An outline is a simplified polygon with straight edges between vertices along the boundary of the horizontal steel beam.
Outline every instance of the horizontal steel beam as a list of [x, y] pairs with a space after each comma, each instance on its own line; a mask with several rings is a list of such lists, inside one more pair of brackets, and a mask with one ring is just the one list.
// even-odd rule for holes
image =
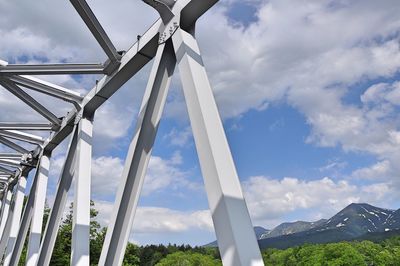
[[20, 161], [16, 160], [8, 159], [4, 159], [0, 158], [0, 164], [7, 165], [14, 167], [20, 167], [21, 165], [20, 166]]
[[22, 122], [0, 122], [0, 130], [19, 130], [38, 131], [49, 131], [53, 128], [52, 124], [48, 123], [42, 123]]
[[120, 61], [121, 56], [118, 52], [103, 28], [89, 6], [85, 0], [70, 0], [70, 1], [93, 35], [106, 54], [110, 60], [112, 64], [119, 64], [119, 59]]
[[0, 137], [0, 143], [1, 143], [6, 146], [22, 154], [29, 153], [29, 151], [17, 144], [1, 136]]
[[17, 84], [7, 81], [2, 80], [4, 81], [0, 81], [0, 85], [2, 86], [22, 101], [33, 109], [40, 114], [54, 125], [57, 127], [61, 124], [61, 121], [56, 116], [27, 93], [16, 85]]
[[21, 159], [22, 157], [22, 155], [17, 153], [18, 154], [12, 153], [0, 153], [0, 159]]
[[104, 68], [103, 64], [54, 64], [32, 65], [28, 65], [10, 64], [2, 68], [0, 65], [0, 74], [15, 75], [49, 75], [72, 74], [104, 74]]
[[6, 137], [34, 144], [42, 145], [44, 143], [44, 139], [42, 137], [31, 134], [26, 133], [24, 132], [13, 130], [0, 130], [0, 135]]
[[83, 97], [79, 93], [62, 87], [51, 83], [46, 81], [41, 80], [34, 77], [28, 76], [24, 76], [14, 75], [6, 78], [17, 84], [29, 89], [60, 99], [68, 102], [79, 103], [82, 101]]

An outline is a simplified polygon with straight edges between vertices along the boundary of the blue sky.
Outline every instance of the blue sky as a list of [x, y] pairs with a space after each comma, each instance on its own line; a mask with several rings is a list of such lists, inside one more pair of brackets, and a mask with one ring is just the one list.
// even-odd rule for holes
[[[399, 114], [400, 97], [399, 6], [396, 1], [272, 1], [255, 0], [244, 1], [230, 0], [219, 3], [200, 20], [197, 29], [197, 36], [242, 185], [253, 223], [270, 229], [284, 221], [306, 220], [311, 221], [331, 216], [351, 202], [366, 202], [382, 207], [396, 209], [400, 207], [399, 194], [400, 187], [399, 176], [400, 143]], [[154, 149], [130, 240], [141, 244], [154, 243], [186, 243], [200, 245], [215, 239], [208, 204], [179, 79], [176, 71]], [[88, 31], [67, 1], [55, 1], [45, 0], [35, 4], [22, 0], [12, 2], [0, 0], [0, 8], [6, 15], [0, 18], [0, 34], [4, 36], [0, 48], [0, 58], [12, 62], [23, 63], [46, 62], [102, 62], [105, 57]], [[123, 87], [96, 114], [94, 136], [92, 196], [100, 212], [99, 219], [103, 226], [107, 225], [129, 141], [135, 126], [137, 113], [151, 65], [149, 65]], [[120, 0], [117, 4], [121, 13], [109, 14], [109, 2], [103, 0], [88, 2], [119, 49], [127, 49], [135, 40], [158, 17], [155, 12], [139, 1]], [[42, 119], [17, 101], [10, 103], [8, 93], [3, 88], [0, 92], [1, 121], [37, 121]], [[49, 77], [42, 78], [84, 93], [92, 88], [97, 76]], [[53, 154], [48, 200], [51, 204], [66, 147], [64, 142]], [[33, 95], [61, 117], [72, 108], [68, 105], [38, 94]]]

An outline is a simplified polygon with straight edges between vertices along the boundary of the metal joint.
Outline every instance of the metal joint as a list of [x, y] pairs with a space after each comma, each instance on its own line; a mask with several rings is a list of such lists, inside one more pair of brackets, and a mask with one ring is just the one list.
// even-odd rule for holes
[[179, 20], [178, 18], [174, 18], [173, 20], [168, 23], [169, 24], [165, 26], [164, 31], [160, 32], [159, 39], [158, 43], [161, 44], [165, 43], [168, 39], [170, 39], [179, 28]]

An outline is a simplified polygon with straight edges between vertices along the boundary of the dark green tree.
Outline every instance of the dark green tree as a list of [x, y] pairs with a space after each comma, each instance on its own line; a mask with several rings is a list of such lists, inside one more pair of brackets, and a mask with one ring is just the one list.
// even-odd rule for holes
[[124, 258], [123, 265], [124, 266], [139, 266], [140, 264], [140, 260], [139, 256], [140, 252], [140, 248], [137, 246], [131, 243], [128, 243], [127, 246]]

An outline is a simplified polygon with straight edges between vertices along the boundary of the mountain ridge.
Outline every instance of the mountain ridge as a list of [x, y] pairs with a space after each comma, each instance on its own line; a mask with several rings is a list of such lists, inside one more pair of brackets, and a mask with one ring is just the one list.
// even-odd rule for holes
[[[372, 234], [381, 237], [395, 233], [400, 233], [400, 209], [396, 210], [381, 208], [365, 203], [351, 203], [329, 219], [323, 219], [313, 222], [301, 221], [281, 223], [271, 230], [269, 230], [259, 226], [255, 228], [256, 236], [261, 249], [268, 248], [286, 248], [303, 244], [308, 243], [312, 244], [345, 241], [367, 237]], [[217, 246], [217, 240], [204, 246]]]

